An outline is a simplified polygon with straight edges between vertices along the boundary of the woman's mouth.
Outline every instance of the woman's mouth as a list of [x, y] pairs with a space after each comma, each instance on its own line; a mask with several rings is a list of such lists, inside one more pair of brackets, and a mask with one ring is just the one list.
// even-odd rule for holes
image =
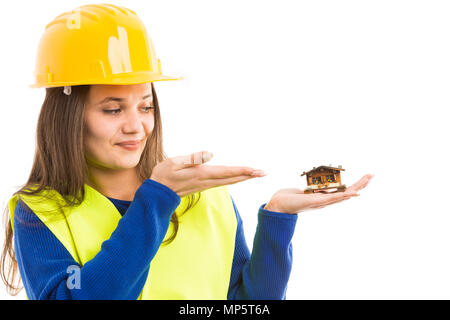
[[141, 141], [125, 141], [127, 142], [118, 143], [117, 145], [127, 150], [132, 151], [139, 149]]

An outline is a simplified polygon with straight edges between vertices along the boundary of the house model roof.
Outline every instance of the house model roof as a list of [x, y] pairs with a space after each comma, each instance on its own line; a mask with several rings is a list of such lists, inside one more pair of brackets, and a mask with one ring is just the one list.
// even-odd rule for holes
[[307, 172], [304, 172], [300, 175], [302, 176], [306, 174], [306, 175], [313, 172], [318, 170], [321, 169], [328, 169], [341, 171], [345, 171], [345, 168], [344, 170], [340, 164], [338, 167], [332, 167], [331, 165], [327, 166], [321, 165], [323, 166], [316, 167], [312, 167], [314, 168]]

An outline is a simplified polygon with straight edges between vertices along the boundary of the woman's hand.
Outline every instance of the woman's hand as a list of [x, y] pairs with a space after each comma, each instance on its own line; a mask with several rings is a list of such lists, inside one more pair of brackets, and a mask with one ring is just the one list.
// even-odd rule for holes
[[192, 193], [219, 186], [233, 184], [257, 177], [261, 177], [267, 175], [262, 171], [247, 167], [217, 166], [209, 166], [203, 164], [212, 158], [212, 153], [203, 151], [184, 156], [180, 156], [167, 159], [157, 164], [153, 169], [150, 179], [151, 179], [167, 186], [181, 197]]
[[326, 193], [317, 193], [305, 194], [302, 190], [293, 188], [287, 189], [281, 189], [274, 194], [271, 199], [266, 205], [264, 209], [271, 211], [291, 214], [295, 214], [306, 210], [322, 208], [329, 205], [343, 201], [355, 196], [359, 196], [358, 192], [367, 186], [373, 176], [374, 175], [368, 174], [364, 176], [357, 182], [348, 188], [344, 192]]

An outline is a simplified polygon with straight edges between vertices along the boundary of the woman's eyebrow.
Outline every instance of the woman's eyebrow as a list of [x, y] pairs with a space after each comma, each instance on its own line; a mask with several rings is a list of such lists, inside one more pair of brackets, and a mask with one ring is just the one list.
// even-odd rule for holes
[[[101, 101], [97, 103], [98, 105], [103, 104], [110, 101], [122, 102], [126, 99], [122, 98], [114, 97], [106, 97]], [[153, 96], [151, 95], [153, 94], [147, 94], [141, 98], [142, 100], [146, 99]]]

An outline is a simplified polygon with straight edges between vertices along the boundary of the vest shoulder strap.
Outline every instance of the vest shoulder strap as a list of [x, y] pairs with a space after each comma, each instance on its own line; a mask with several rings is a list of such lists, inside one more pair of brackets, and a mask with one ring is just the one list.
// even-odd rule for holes
[[27, 205], [30, 209], [51, 231], [77, 261], [78, 263], [82, 262], [76, 257], [78, 256], [69, 225], [67, 220], [73, 210], [73, 207], [67, 207], [64, 198], [56, 191], [52, 189], [47, 189], [33, 195], [25, 194], [15, 194], [8, 202], [11, 223], [14, 233], [14, 213], [19, 201], [21, 201]]

